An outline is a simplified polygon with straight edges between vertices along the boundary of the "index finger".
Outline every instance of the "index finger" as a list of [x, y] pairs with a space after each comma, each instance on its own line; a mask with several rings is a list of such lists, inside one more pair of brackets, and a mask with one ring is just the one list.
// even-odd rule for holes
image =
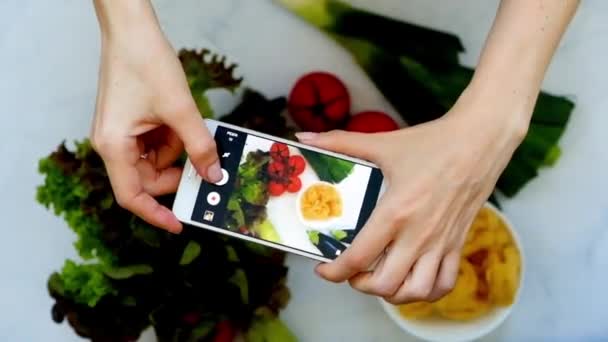
[[332, 262], [327, 264], [322, 264], [317, 267], [317, 272], [325, 279], [335, 282], [342, 282], [347, 280], [358, 273], [367, 271], [373, 264], [383, 253], [392, 240], [394, 231], [391, 222], [395, 222], [391, 218], [394, 214], [392, 208], [386, 203], [390, 203], [390, 199], [385, 196], [374, 210], [372, 214], [365, 225], [357, 235], [350, 247], [345, 250], [341, 255]]
[[128, 210], [150, 224], [169, 231], [173, 233], [179, 233], [182, 228], [181, 224], [169, 209], [161, 205], [150, 195], [144, 190], [136, 164], [139, 159], [139, 151], [134, 141], [126, 144], [116, 150], [111, 158], [106, 161], [106, 167], [115, 196], [117, 203], [122, 207]]

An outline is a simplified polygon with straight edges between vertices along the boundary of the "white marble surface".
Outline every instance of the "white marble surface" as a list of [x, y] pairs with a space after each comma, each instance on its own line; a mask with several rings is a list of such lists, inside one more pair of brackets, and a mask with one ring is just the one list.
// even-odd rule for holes
[[[2, 0], [0, 6], [0, 148], [2, 159], [0, 173], [0, 209], [3, 219], [3, 237], [0, 241], [0, 341], [78, 341], [66, 324], [58, 326], [50, 320], [51, 301], [45, 290], [45, 282], [51, 272], [61, 266], [65, 258], [76, 256], [72, 247], [73, 236], [61, 221], [34, 202], [35, 186], [42, 181], [36, 170], [38, 159], [46, 154], [63, 139], [81, 138], [87, 135], [94, 101], [99, 48], [98, 33], [91, 1], [72, 0], [36, 1]], [[571, 341], [608, 340], [608, 197], [608, 156], [606, 140], [602, 135], [608, 125], [607, 75], [608, 27], [604, 20], [608, 9], [606, 0], [585, 0], [548, 72], [544, 89], [576, 97], [577, 107], [563, 141], [564, 156], [556, 167], [545, 171], [515, 199], [505, 204], [507, 213], [519, 229], [528, 259], [526, 281], [521, 302], [505, 325], [486, 339], [512, 341]], [[308, 70], [323, 68], [335, 72], [349, 84], [354, 94], [356, 110], [368, 107], [391, 109], [346, 54], [318, 33], [267, 1], [241, 0], [174, 1], [160, 0], [155, 2], [163, 25], [175, 47], [199, 47], [205, 37], [237, 58], [250, 83], [270, 96], [284, 95], [297, 76]], [[410, 340], [387, 319], [374, 299], [356, 294], [345, 287], [323, 283], [313, 275], [311, 262], [295, 257], [290, 259], [290, 284], [295, 296], [283, 316], [302, 341], [397, 341]], [[415, 22], [449, 30], [460, 35], [467, 49], [464, 61], [474, 65], [498, 1], [476, 0], [399, 0], [361, 1], [355, 2]]]

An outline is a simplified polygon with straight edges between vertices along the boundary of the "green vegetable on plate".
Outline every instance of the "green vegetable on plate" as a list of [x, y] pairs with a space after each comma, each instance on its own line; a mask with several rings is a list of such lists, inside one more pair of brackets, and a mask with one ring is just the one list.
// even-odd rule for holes
[[338, 257], [343, 252], [346, 250], [347, 246], [334, 237], [330, 236], [315, 230], [311, 230], [307, 232], [310, 242], [320, 251], [323, 256], [330, 259], [334, 259]]
[[308, 162], [319, 178], [320, 180], [335, 184], [342, 181], [351, 174], [354, 168], [354, 163], [343, 159], [336, 158], [305, 149], [299, 149], [300, 152]]
[[253, 230], [257, 233], [260, 238], [268, 241], [277, 243], [281, 243], [281, 239], [275, 228], [269, 220], [267, 219], [262, 222], [254, 226]]
[[355, 238], [357, 231], [354, 229], [343, 229], [339, 230], [333, 230], [331, 231], [331, 235], [336, 239], [344, 243], [352, 243]]

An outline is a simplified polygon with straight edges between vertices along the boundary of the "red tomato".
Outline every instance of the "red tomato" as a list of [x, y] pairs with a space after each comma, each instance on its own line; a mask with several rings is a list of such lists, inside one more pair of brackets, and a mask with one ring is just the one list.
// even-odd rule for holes
[[270, 181], [268, 185], [268, 190], [270, 195], [273, 196], [278, 196], [282, 195], [285, 191], [286, 189], [285, 185], [282, 184], [274, 181]]
[[292, 175], [298, 176], [299, 175], [303, 172], [306, 166], [306, 163], [303, 157], [299, 155], [294, 155], [289, 158], [288, 163], [288, 168]]
[[291, 193], [293, 193], [297, 192], [301, 189], [302, 185], [300, 178], [296, 176], [293, 176], [289, 178], [289, 182], [287, 186], [287, 191]]
[[285, 174], [285, 165], [281, 162], [278, 161], [274, 161], [269, 163], [268, 168], [268, 172], [271, 178], [278, 179], [284, 176]]
[[283, 160], [289, 157], [290, 153], [289, 154], [289, 149], [287, 145], [282, 143], [273, 143], [270, 150], [270, 155], [273, 160]]
[[226, 321], [220, 321], [216, 326], [215, 334], [213, 340], [213, 342], [233, 342], [233, 341], [235, 337], [235, 332], [230, 322]]
[[369, 133], [373, 133], [391, 131], [399, 129], [398, 125], [390, 116], [385, 113], [377, 111], [365, 111], [352, 116], [348, 122], [345, 128], [347, 131]]
[[347, 89], [343, 82], [334, 75], [327, 72], [318, 71], [306, 74], [297, 81], [289, 95], [288, 102], [288, 109], [296, 124], [303, 130], [315, 132], [322, 132], [338, 128], [344, 125], [350, 113], [350, 97]]
[[200, 319], [200, 315], [196, 312], [191, 312], [184, 314], [182, 317], [183, 321], [190, 325], [194, 325], [198, 323]]

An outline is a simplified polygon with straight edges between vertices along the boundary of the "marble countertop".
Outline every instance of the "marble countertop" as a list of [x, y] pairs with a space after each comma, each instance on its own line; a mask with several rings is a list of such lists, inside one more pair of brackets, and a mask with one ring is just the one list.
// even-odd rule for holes
[[[56, 325], [50, 318], [51, 300], [46, 293], [45, 284], [48, 275], [62, 265], [65, 257], [76, 257], [72, 245], [74, 237], [63, 222], [34, 202], [35, 186], [41, 182], [36, 162], [62, 140], [80, 139], [88, 134], [95, 97], [99, 47], [98, 30], [91, 2], [71, 0], [41, 1], [3, 0], [0, 5], [0, 150], [2, 157], [0, 172], [0, 210], [2, 214], [4, 235], [0, 242], [0, 341], [79, 341], [66, 324]], [[573, 97], [578, 104], [563, 140], [563, 157], [556, 167], [546, 170], [519, 195], [503, 205], [507, 214], [515, 224], [523, 241], [528, 264], [521, 301], [509, 319], [486, 340], [530, 341], [549, 340], [579, 341], [608, 340], [608, 195], [608, 153], [604, 130], [608, 127], [607, 64], [608, 47], [607, 0], [585, 0], [582, 5], [547, 74], [543, 89]], [[175, 47], [200, 47], [206, 39], [236, 58], [249, 83], [269, 96], [284, 95], [299, 75], [313, 69], [326, 69], [336, 73], [352, 87], [355, 109], [370, 107], [393, 111], [348, 55], [323, 36], [268, 1], [258, 0], [231, 0], [185, 1], [157, 0], [156, 4], [160, 20]], [[399, 330], [385, 315], [375, 299], [357, 294], [346, 287], [321, 282], [313, 273], [313, 263], [298, 257], [290, 257], [290, 285], [294, 296], [283, 317], [302, 341], [401, 341], [413, 339]], [[396, 0], [366, 1], [354, 2], [400, 18], [451, 31], [460, 35], [467, 49], [462, 59], [470, 66], [475, 63], [498, 2], [483, 0]]]

